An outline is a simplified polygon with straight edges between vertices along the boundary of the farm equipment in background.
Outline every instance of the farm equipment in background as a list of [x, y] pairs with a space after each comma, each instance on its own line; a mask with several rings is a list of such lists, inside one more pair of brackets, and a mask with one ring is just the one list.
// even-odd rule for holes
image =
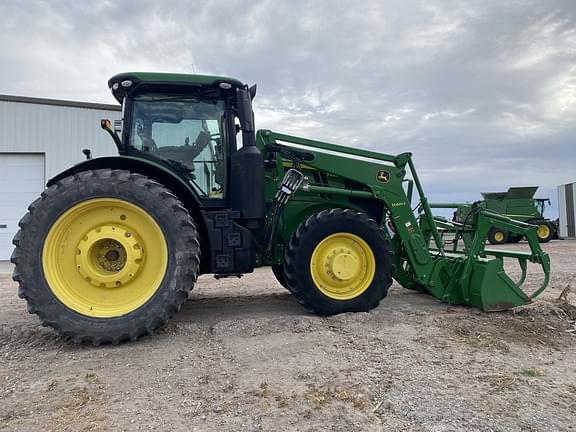
[[[510, 187], [507, 192], [501, 192], [481, 193], [484, 199], [476, 203], [480, 207], [491, 212], [503, 215], [515, 220], [535, 225], [538, 227], [538, 238], [541, 243], [545, 243], [557, 237], [558, 233], [558, 228], [557, 223], [544, 217], [544, 212], [546, 204], [550, 204], [549, 198], [533, 198], [538, 188], [539, 187]], [[495, 227], [488, 233], [488, 241], [492, 244], [516, 243], [522, 239], [520, 235]], [[453, 221], [464, 224], [472, 208], [472, 204], [450, 204], [451, 208], [456, 208]]]
[[[104, 119], [101, 126], [114, 138], [119, 156], [89, 159], [62, 172], [48, 182], [47, 188], [29, 208], [14, 239], [13, 279], [19, 283], [19, 296], [27, 300], [30, 313], [37, 313], [42, 323], [77, 342], [112, 343], [135, 339], [164, 325], [182, 307], [199, 274], [213, 274], [218, 278], [242, 276], [257, 267], [270, 266], [279, 282], [309, 311], [321, 315], [371, 310], [386, 296], [393, 279], [405, 288], [428, 292], [444, 302], [474, 306], [486, 311], [503, 310], [531, 302], [548, 284], [550, 261], [537, 242], [537, 228], [479, 208], [474, 210], [465, 225], [435, 220], [414, 166], [412, 153], [390, 155], [296, 137], [267, 130], [255, 131], [252, 102], [257, 89], [227, 77], [150, 73], [124, 73], [111, 78], [108, 84], [124, 111], [121, 136]], [[495, 227], [527, 238], [531, 252], [509, 252], [484, 248], [487, 236]], [[522, 289], [528, 262], [539, 264], [544, 274], [539, 288], [527, 292]], [[502, 266], [505, 258], [517, 259], [524, 273], [519, 281], [513, 281]], [[452, 226], [461, 242], [444, 243], [440, 233]], [[417, 200], [421, 214], [413, 212], [412, 200]]]

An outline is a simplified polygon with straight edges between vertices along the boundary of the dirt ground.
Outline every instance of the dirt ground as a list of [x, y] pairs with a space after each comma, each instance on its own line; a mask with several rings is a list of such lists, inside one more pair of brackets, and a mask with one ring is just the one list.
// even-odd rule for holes
[[[431, 297], [393, 286], [389, 296], [372, 312], [321, 318], [307, 314], [265, 269], [236, 281], [201, 277], [188, 302], [173, 321], [157, 335], [118, 346], [75, 346], [40, 325], [36, 316], [27, 314], [25, 303], [17, 298], [16, 287], [8, 274], [0, 274], [0, 430], [39, 431], [163, 430], [182, 431], [435, 431], [567, 431], [576, 429], [576, 308], [557, 300], [565, 286], [573, 287], [567, 301], [576, 304], [576, 241], [555, 241], [543, 246], [552, 258], [552, 280], [541, 301], [515, 312], [483, 313], [473, 309], [444, 305]], [[538, 279], [529, 278], [529, 283], [535, 288]]]

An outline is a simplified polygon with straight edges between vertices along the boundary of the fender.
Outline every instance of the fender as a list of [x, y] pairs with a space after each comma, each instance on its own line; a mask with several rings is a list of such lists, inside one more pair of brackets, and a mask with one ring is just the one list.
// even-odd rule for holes
[[[181, 201], [185, 203], [192, 200], [196, 207], [200, 207], [200, 201], [197, 193], [187, 182], [178, 176], [170, 169], [157, 162], [129, 156], [109, 156], [90, 159], [81, 162], [61, 172], [52, 178], [47, 183], [48, 188], [58, 181], [64, 178], [75, 174], [82, 171], [108, 168], [113, 169], [125, 169], [133, 172], [137, 172], [158, 181], [170, 189], [178, 196]], [[177, 191], [185, 192], [186, 196], [181, 196]], [[160, 182], [159, 178], [163, 179]]]
[[[196, 191], [185, 181], [168, 168], [159, 163], [141, 158], [137, 158], [129, 156], [110, 156], [86, 160], [63, 171], [52, 178], [47, 183], [48, 188], [60, 180], [66, 177], [72, 176], [77, 173], [89, 170], [106, 169], [121, 169], [126, 170], [144, 175], [158, 182], [173, 192], [184, 205], [191, 215], [195, 222], [200, 235], [202, 256], [206, 257], [210, 257], [210, 246], [206, 223], [205, 216], [201, 210], [202, 206], [200, 199]], [[203, 259], [201, 265], [201, 272], [209, 271], [210, 263]]]

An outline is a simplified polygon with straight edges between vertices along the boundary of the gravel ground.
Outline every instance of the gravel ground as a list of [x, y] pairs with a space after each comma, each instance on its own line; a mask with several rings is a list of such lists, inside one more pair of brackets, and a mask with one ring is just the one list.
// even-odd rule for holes
[[[324, 318], [308, 315], [265, 268], [238, 280], [217, 281], [207, 276], [200, 279], [188, 302], [173, 321], [157, 335], [118, 346], [75, 346], [40, 325], [36, 316], [27, 314], [25, 303], [17, 298], [16, 287], [8, 274], [0, 274], [0, 430], [44, 431], [163, 430], [186, 431], [374, 431], [381, 430], [438, 431], [567, 431], [576, 429], [576, 373], [575, 336], [576, 302], [576, 241], [555, 241], [543, 246], [552, 256], [551, 284], [539, 302], [514, 312], [484, 313], [470, 308], [447, 306], [426, 295], [411, 292], [394, 285], [388, 297], [375, 311]], [[564, 288], [573, 285], [567, 302], [557, 300]], [[535, 288], [538, 278], [529, 278], [529, 284]], [[525, 248], [521, 243], [507, 248]]]

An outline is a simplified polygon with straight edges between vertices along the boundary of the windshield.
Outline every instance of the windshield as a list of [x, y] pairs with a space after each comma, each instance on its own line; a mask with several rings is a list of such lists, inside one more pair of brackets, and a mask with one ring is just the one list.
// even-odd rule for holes
[[224, 128], [224, 103], [220, 100], [199, 99], [188, 95], [147, 94], [136, 96], [132, 109], [132, 120], [130, 138], [130, 147], [149, 153], [166, 161], [187, 178], [197, 191], [204, 197], [217, 198], [223, 197], [225, 180], [224, 175], [224, 159], [226, 153], [223, 148], [222, 132]]

